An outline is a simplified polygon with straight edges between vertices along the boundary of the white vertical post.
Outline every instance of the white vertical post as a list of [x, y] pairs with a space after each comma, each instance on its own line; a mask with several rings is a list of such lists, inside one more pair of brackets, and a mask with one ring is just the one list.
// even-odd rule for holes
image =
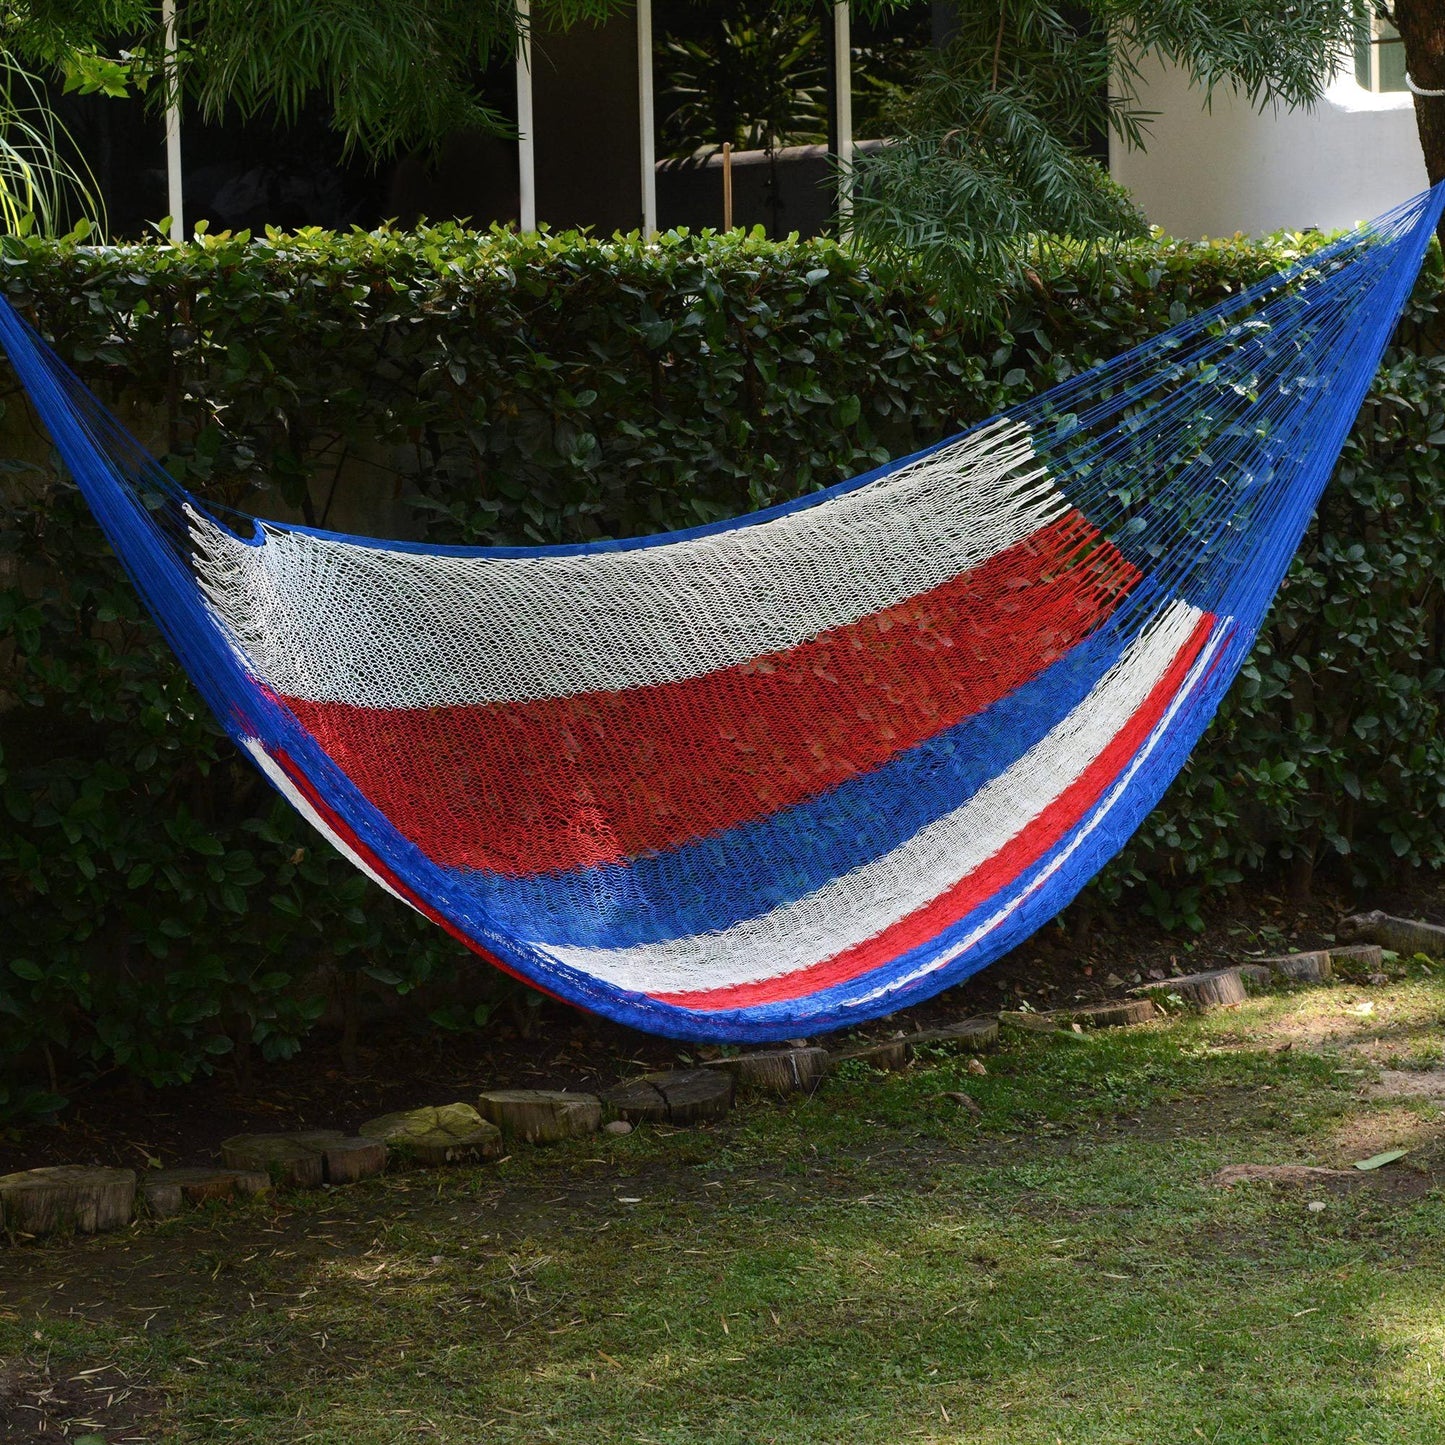
[[657, 233], [656, 172], [655, 167], [655, 121], [653, 57], [652, 10], [651, 0], [637, 0], [637, 31], [641, 183], [642, 199], [642, 229], [644, 239], [649, 239]]
[[183, 189], [181, 165], [180, 106], [180, 83], [178, 67], [178, 45], [175, 0], [162, 0], [165, 58], [164, 62], [166, 163], [168, 187], [168, 207], [170, 215], [170, 239], [173, 244], [181, 244], [185, 238], [183, 211]]
[[516, 13], [519, 35], [516, 75], [518, 121], [519, 199], [519, 224], [522, 231], [535, 231], [537, 226], [535, 150], [532, 73], [532, 45], [530, 25], [530, 0], [516, 0]]
[[834, 35], [834, 88], [836, 112], [837, 155], [839, 166], [838, 212], [840, 236], [845, 237], [849, 234], [853, 199], [853, 134], [852, 127], [850, 9], [848, 0], [838, 0], [833, 9]]

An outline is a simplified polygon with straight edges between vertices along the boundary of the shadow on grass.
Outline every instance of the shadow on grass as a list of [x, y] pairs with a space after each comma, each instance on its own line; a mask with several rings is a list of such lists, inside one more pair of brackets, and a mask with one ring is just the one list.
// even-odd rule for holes
[[[1010, 1040], [978, 1077], [959, 1059], [939, 1058], [903, 1075], [837, 1078], [807, 1102], [751, 1105], [714, 1130], [581, 1141], [490, 1168], [397, 1175], [346, 1191], [285, 1197], [274, 1208], [192, 1217], [114, 1237], [0, 1254], [0, 1358], [48, 1358], [72, 1373], [104, 1360], [166, 1394], [165, 1442], [648, 1442], [695, 1445], [973, 1440], [988, 1445], [1347, 1441], [1436, 1442], [1445, 1437], [1445, 1408], [1434, 1389], [1442, 1348], [1438, 1303], [1445, 1278], [1445, 1209], [1430, 1177], [1411, 1195], [1375, 1178], [1310, 1210], [1310, 1189], [1211, 1183], [1226, 1163], [1314, 1161], [1359, 1120], [1386, 1126], [1333, 1054], [1279, 1049], [1280, 1031], [1340, 1012], [1343, 991], [1252, 1003], [1231, 1018], [1186, 1019], [1074, 1041], [1030, 1036]], [[1445, 988], [1417, 981], [1370, 994], [1412, 1030], [1445, 1006]], [[979, 1102], [977, 1122], [946, 1097], [963, 1089]]]

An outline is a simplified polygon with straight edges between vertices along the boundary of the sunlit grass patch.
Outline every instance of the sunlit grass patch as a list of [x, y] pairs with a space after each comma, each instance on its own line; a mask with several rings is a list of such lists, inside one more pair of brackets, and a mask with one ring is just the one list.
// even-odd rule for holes
[[[648, 1128], [517, 1153], [503, 1165], [397, 1174], [351, 1189], [282, 1197], [277, 1207], [191, 1216], [117, 1237], [0, 1256], [0, 1271], [30, 1276], [23, 1309], [0, 1310], [0, 1358], [47, 1355], [68, 1369], [116, 1359], [169, 1394], [165, 1441], [390, 1445], [401, 1441], [835, 1445], [927, 1440], [1004, 1445], [1148, 1445], [1168, 1441], [1434, 1444], [1445, 1437], [1439, 1304], [1445, 1282], [1445, 1204], [1435, 1186], [1440, 1110], [1431, 1100], [1371, 1100], [1377, 1069], [1361, 1040], [1424, 1049], [1445, 1006], [1445, 987], [1424, 975], [1386, 988], [1304, 990], [1250, 1001], [1243, 1009], [1072, 1038], [1013, 1033], [978, 1068], [942, 1050], [897, 1075], [847, 1070], [810, 1097], [745, 1103], [723, 1125], [684, 1132]], [[1393, 1143], [1411, 1150], [1403, 1161], [1327, 1188], [1259, 1182], [1221, 1188], [1219, 1172], [1232, 1164], [1348, 1164]]]

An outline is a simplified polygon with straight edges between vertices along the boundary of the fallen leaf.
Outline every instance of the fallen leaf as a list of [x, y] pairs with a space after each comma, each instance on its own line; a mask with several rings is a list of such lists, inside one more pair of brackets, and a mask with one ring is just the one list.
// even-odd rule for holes
[[1384, 1151], [1364, 1160], [1354, 1162], [1354, 1167], [1359, 1170], [1366, 1171], [1374, 1170], [1396, 1161], [1406, 1155], [1409, 1151], [1403, 1147], [1391, 1150]]

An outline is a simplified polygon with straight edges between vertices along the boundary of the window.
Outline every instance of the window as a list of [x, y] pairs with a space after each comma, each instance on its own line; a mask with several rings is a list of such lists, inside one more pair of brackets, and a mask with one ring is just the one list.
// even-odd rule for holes
[[1357, 81], [1362, 88], [1375, 93], [1403, 92], [1407, 90], [1404, 48], [1398, 32], [1390, 22], [1377, 16], [1371, 19], [1369, 33], [1356, 42], [1355, 71]]

